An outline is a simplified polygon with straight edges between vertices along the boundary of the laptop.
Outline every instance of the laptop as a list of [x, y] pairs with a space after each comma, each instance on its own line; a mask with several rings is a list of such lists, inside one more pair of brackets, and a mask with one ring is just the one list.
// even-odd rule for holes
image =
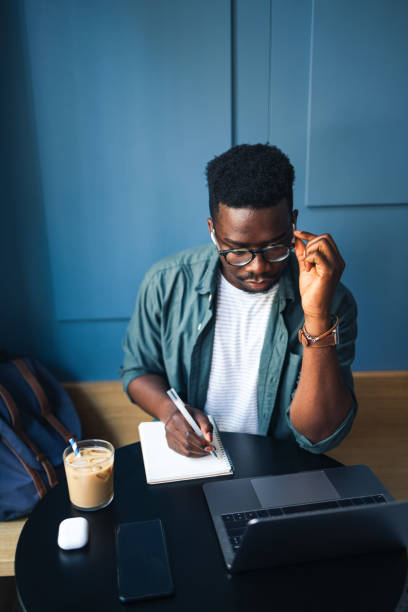
[[408, 501], [396, 502], [369, 468], [363, 465], [358, 465], [281, 475], [218, 481], [204, 484], [203, 489], [227, 569], [232, 572], [303, 562], [352, 554], [359, 554], [405, 548], [408, 546]]

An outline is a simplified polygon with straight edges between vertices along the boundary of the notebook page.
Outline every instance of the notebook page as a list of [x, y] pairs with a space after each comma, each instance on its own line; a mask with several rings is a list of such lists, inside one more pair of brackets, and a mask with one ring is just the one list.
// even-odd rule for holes
[[[218, 432], [214, 426], [213, 441], [218, 457], [214, 457], [210, 454], [200, 458], [192, 458], [181, 455], [169, 448], [166, 440], [164, 423], [157, 421], [152, 422], [144, 422], [139, 425], [139, 431], [147, 483], [151, 484], [231, 474], [232, 468], [221, 442]], [[213, 425], [214, 421], [209, 417]]]

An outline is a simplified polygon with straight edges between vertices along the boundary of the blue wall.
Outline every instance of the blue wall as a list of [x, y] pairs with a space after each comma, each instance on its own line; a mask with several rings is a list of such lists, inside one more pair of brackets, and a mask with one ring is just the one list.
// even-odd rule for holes
[[407, 295], [404, 249], [408, 204], [406, 161], [408, 89], [408, 6], [405, 1], [359, 0], [355, 2], [314, 0], [194, 0], [74, 0], [57, 3], [53, 0], [7, 0], [1, 4], [1, 126], [4, 137], [0, 144], [2, 206], [0, 344], [12, 351], [29, 352], [46, 362], [63, 380], [115, 379], [121, 360], [120, 344], [143, 272], [160, 257], [208, 240], [205, 220], [208, 208], [204, 172], [206, 161], [236, 143], [270, 141], [288, 153], [296, 168], [295, 206], [300, 210], [299, 227], [315, 232], [332, 232], [347, 263], [344, 280], [354, 293], [359, 305], [359, 338], [354, 370], [407, 369], [405, 319]]

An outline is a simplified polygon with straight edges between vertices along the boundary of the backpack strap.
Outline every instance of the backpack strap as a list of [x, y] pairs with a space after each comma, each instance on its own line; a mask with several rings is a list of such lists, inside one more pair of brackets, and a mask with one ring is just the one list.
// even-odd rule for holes
[[[9, 412], [13, 429], [19, 436], [30, 450], [34, 453], [36, 459], [43, 467], [46, 473], [50, 487], [54, 487], [58, 482], [53, 465], [31, 439], [27, 435], [23, 429], [20, 418], [19, 412], [15, 402], [6, 388], [0, 385], [0, 396], [3, 400]], [[27, 465], [17, 453], [14, 453], [24, 465], [27, 470]]]
[[17, 452], [8, 441], [4, 436], [0, 436], [1, 440], [20, 462], [26, 470], [32, 479], [37, 492], [40, 498], [42, 498], [46, 495], [47, 491], [46, 487], [42, 479], [37, 471], [29, 466]]
[[49, 423], [65, 440], [67, 443], [75, 435], [67, 429], [57, 418], [52, 412], [48, 399], [40, 383], [22, 359], [16, 359], [11, 361], [17, 368], [22, 376], [33, 392], [40, 406], [42, 415]]

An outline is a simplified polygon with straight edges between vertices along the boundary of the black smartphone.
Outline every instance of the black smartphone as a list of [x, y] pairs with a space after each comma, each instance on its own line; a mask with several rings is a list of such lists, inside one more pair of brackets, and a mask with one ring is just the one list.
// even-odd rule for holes
[[163, 526], [159, 519], [153, 520], [120, 524], [116, 533], [116, 547], [119, 596], [120, 601], [124, 603], [137, 600], [168, 596], [172, 594], [174, 590], [169, 564]]

